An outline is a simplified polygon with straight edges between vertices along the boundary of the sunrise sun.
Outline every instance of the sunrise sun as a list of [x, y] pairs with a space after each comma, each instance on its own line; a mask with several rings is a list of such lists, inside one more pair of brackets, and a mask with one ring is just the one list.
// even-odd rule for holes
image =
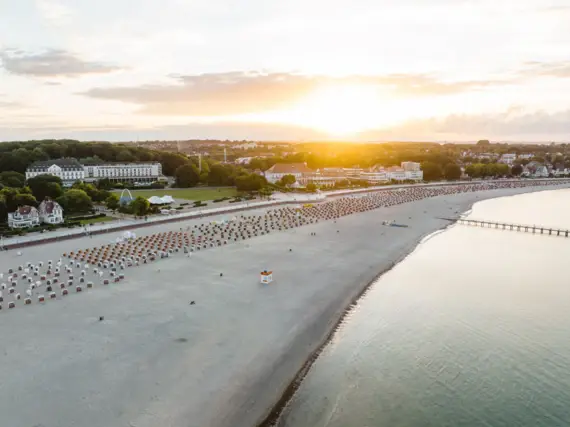
[[376, 91], [370, 87], [361, 85], [337, 85], [320, 88], [307, 97], [295, 110], [295, 122], [336, 136], [347, 135], [386, 124], [386, 106], [382, 104]]

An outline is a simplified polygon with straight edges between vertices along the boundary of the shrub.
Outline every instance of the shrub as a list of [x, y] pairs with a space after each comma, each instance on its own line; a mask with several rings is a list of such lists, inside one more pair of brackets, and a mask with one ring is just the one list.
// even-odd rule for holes
[[91, 219], [105, 217], [107, 216], [106, 213], [97, 213], [99, 214], [91, 215], [77, 216], [68, 218], [68, 220], [73, 221], [78, 221]]

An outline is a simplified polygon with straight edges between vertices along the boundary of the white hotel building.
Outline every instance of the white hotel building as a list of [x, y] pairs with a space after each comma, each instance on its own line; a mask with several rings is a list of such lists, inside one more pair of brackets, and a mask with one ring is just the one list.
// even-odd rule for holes
[[88, 165], [84, 165], [85, 177], [85, 182], [92, 182], [106, 178], [113, 182], [148, 183], [154, 182], [162, 178], [162, 167], [160, 163], [156, 162], [150, 162], [148, 163], [112, 163]]
[[26, 179], [29, 179], [39, 175], [51, 175], [59, 177], [62, 181], [64, 187], [71, 187], [75, 181], [83, 181], [85, 177], [84, 167], [74, 158], [63, 158], [53, 160], [36, 162], [29, 166], [26, 171]]
[[139, 163], [112, 163], [83, 165], [73, 158], [65, 158], [39, 162], [30, 165], [26, 171], [26, 179], [41, 175], [53, 175], [59, 177], [62, 181], [64, 186], [69, 187], [76, 181], [94, 182], [106, 178], [113, 182], [124, 182], [145, 184], [154, 182], [162, 178], [162, 168], [161, 164], [157, 162]]

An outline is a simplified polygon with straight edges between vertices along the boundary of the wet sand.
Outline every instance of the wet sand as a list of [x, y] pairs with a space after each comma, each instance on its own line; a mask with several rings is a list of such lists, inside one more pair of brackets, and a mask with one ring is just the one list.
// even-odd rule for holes
[[[424, 236], [448, 224], [435, 217], [450, 217], [468, 209], [476, 200], [568, 186], [498, 190], [437, 197], [351, 215], [333, 221], [323, 222], [196, 253], [189, 259], [182, 254], [148, 265], [127, 269], [125, 282], [96, 288], [55, 301], [0, 312], [0, 334], [3, 343], [0, 358], [0, 412], [3, 425], [14, 427], [46, 426], [133, 427], [254, 427], [264, 420], [310, 356], [320, 347], [352, 301], [380, 274], [409, 253]], [[62, 252], [109, 243], [118, 233], [25, 248], [21, 258], [13, 251], [0, 254], [1, 270], [28, 261], [57, 260]], [[197, 220], [140, 229], [140, 235], [185, 227]], [[274, 284], [260, 285], [259, 271], [274, 270]], [[382, 221], [396, 219], [410, 228], [383, 227]]]

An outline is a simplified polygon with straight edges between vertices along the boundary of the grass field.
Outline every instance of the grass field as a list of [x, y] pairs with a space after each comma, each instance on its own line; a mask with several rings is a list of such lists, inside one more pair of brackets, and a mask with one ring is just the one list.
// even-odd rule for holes
[[105, 217], [101, 217], [83, 220], [80, 221], [81, 225], [92, 224], [98, 223], [109, 222], [115, 220], [115, 218], [106, 216]]
[[[165, 188], [167, 189], [149, 190], [130, 190], [134, 198], [139, 196], [147, 198], [154, 196], [161, 197], [165, 195], [170, 195], [175, 199], [182, 199], [198, 201], [205, 201], [212, 200], [224, 197], [232, 197], [237, 195], [237, 190], [234, 188], [199, 188], [179, 189]], [[121, 190], [115, 191], [120, 194]]]

